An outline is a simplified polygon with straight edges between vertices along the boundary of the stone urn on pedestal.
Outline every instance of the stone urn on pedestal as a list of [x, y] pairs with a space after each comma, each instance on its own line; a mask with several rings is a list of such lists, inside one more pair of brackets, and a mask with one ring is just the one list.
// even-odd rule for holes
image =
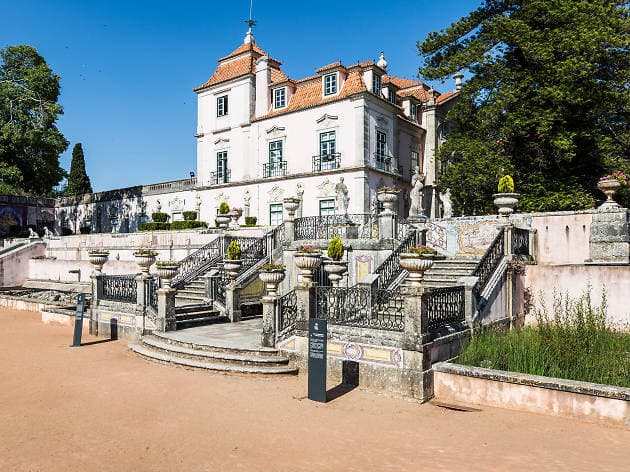
[[229, 214], [230, 210], [228, 203], [222, 202], [219, 207], [218, 212], [215, 218], [217, 225], [221, 228], [227, 228], [231, 218]]
[[136, 264], [140, 267], [142, 274], [148, 275], [151, 266], [155, 263], [157, 254], [155, 250], [142, 248], [137, 250], [133, 253], [135, 260]]
[[340, 281], [348, 269], [348, 262], [341, 260], [344, 254], [344, 248], [341, 239], [336, 235], [331, 241], [327, 249], [327, 254], [330, 259], [324, 260], [324, 269], [328, 274], [329, 279], [335, 287], [338, 287]]
[[287, 211], [289, 219], [291, 221], [295, 218], [295, 214], [300, 205], [300, 199], [296, 197], [288, 197], [283, 200], [284, 209]]
[[420, 245], [410, 247], [407, 253], [400, 253], [400, 265], [410, 273], [405, 281], [406, 285], [415, 288], [422, 287], [422, 284], [424, 273], [432, 267], [436, 258], [441, 258], [434, 249], [425, 246]]
[[158, 261], [156, 265], [158, 275], [162, 283], [162, 288], [171, 288], [171, 281], [177, 274], [179, 270], [180, 263], [175, 261]]
[[105, 263], [108, 261], [109, 253], [108, 251], [100, 250], [89, 250], [88, 255], [89, 262], [94, 268], [95, 274], [99, 275], [102, 273], [102, 269]]
[[378, 201], [382, 203], [385, 209], [380, 214], [390, 214], [390, 215], [395, 213], [394, 209], [398, 200], [399, 194], [399, 190], [391, 187], [380, 187], [377, 192], [377, 197]]
[[611, 175], [603, 177], [598, 181], [597, 188], [606, 195], [607, 199], [598, 209], [615, 208], [621, 207], [613, 198], [615, 194], [622, 186], [627, 185], [627, 178], [623, 172], [616, 172]]
[[297, 251], [294, 258], [295, 263], [299, 270], [302, 277], [303, 282], [309, 284], [313, 282], [313, 273], [321, 264], [321, 251], [313, 246], [301, 246]]
[[240, 228], [240, 224], [238, 222], [243, 213], [243, 209], [241, 208], [232, 208], [229, 214], [228, 214], [232, 221], [228, 226], [232, 229], [236, 229]]
[[258, 274], [261, 281], [265, 284], [266, 292], [266, 296], [271, 297], [277, 296], [277, 287], [285, 279], [285, 266], [281, 264], [265, 264], [260, 269]]
[[227, 258], [223, 260], [224, 264], [223, 267], [224, 269], [230, 277], [233, 282], [236, 279], [239, 273], [240, 269], [242, 265], [242, 261], [240, 258], [241, 254], [241, 250], [240, 245], [237, 240], [232, 240], [229, 244], [227, 250]]
[[498, 189], [498, 193], [493, 194], [495, 207], [496, 205], [501, 218], [500, 221], [503, 225], [509, 224], [509, 218], [518, 203], [518, 198], [520, 194], [514, 192], [514, 182], [511, 176], [507, 175], [499, 179]]

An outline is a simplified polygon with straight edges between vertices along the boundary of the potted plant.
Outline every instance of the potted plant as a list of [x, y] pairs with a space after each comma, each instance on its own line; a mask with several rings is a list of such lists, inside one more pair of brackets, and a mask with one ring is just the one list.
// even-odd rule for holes
[[293, 220], [295, 213], [299, 207], [301, 200], [297, 197], [289, 197], [283, 199], [283, 203], [284, 207], [288, 214], [289, 220]]
[[312, 283], [313, 279], [313, 271], [317, 269], [321, 264], [321, 251], [317, 247], [310, 245], [302, 245], [297, 250], [294, 258], [296, 266], [300, 269], [300, 273], [304, 282], [307, 283]]
[[394, 209], [399, 196], [400, 190], [394, 187], [384, 186], [380, 186], [377, 191], [377, 197], [378, 201], [382, 203], [385, 209], [383, 210], [382, 214], [395, 214]]
[[338, 286], [343, 274], [347, 272], [348, 262], [341, 260], [344, 254], [344, 248], [341, 239], [337, 235], [331, 239], [327, 249], [328, 259], [324, 261], [324, 270], [329, 274], [329, 278], [334, 286]]
[[619, 206], [613, 198], [614, 194], [622, 187], [628, 185], [628, 178], [622, 171], [617, 171], [612, 174], [600, 178], [596, 187], [606, 195], [607, 199], [599, 208], [615, 208]]
[[242, 262], [240, 258], [241, 254], [241, 250], [240, 245], [237, 240], [232, 240], [229, 244], [227, 250], [227, 259], [224, 260], [224, 268], [233, 281], [238, 275]]
[[277, 287], [285, 279], [285, 266], [282, 264], [273, 264], [269, 263], [260, 267], [258, 276], [266, 284], [267, 295], [272, 297], [277, 295]]
[[136, 264], [140, 267], [143, 274], [148, 275], [150, 267], [155, 263], [156, 257], [158, 252], [149, 247], [137, 249], [133, 254], [134, 255]]
[[102, 249], [94, 248], [90, 248], [92, 249], [88, 249], [88, 253], [89, 263], [94, 266], [95, 274], [101, 274], [104, 264], [108, 261], [109, 251]]
[[515, 187], [513, 178], [509, 175], [505, 175], [499, 180], [498, 187], [498, 193], [494, 194], [494, 203], [498, 208], [498, 214], [502, 217], [504, 225], [509, 223], [509, 217], [513, 212], [515, 207], [518, 203], [518, 198], [520, 194], [514, 193]]
[[157, 261], [156, 266], [158, 275], [163, 283], [163, 288], [171, 288], [170, 282], [177, 274], [180, 266], [180, 262], [169, 260], [167, 261]]
[[238, 222], [239, 218], [241, 217], [243, 213], [243, 209], [241, 208], [233, 207], [229, 213], [229, 215], [232, 220], [231, 224], [230, 222], [230, 227], [236, 229], [240, 227], [239, 223]]
[[228, 203], [222, 202], [219, 207], [217, 216], [216, 217], [216, 222], [220, 228], [226, 228], [230, 220], [230, 209]]
[[422, 245], [416, 245], [408, 247], [408, 252], [400, 253], [400, 265], [410, 273], [406, 280], [407, 284], [412, 287], [421, 287], [424, 273], [433, 265], [434, 261], [438, 256], [437, 252], [435, 249]]

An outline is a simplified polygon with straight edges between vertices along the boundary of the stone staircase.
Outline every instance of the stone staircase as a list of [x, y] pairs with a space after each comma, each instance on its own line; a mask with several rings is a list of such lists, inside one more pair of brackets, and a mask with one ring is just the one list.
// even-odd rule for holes
[[182, 288], [178, 290], [175, 297], [176, 303], [176, 307], [180, 306], [204, 304], [207, 300], [207, 296], [205, 292], [205, 281], [202, 276], [198, 276], [189, 282]]
[[457, 280], [463, 276], [471, 276], [473, 271], [479, 262], [479, 258], [469, 258], [460, 257], [456, 258], [449, 258], [441, 260], [436, 260], [431, 268], [424, 274], [423, 283], [424, 287], [432, 288], [447, 287], [457, 285]]
[[289, 358], [280, 354], [278, 350], [267, 348], [251, 346], [245, 346], [241, 347], [209, 341], [192, 341], [181, 337], [177, 338], [177, 333], [155, 333], [149, 336], [145, 336], [138, 342], [129, 345], [130, 349], [145, 358], [154, 361], [187, 368], [227, 373], [275, 375], [296, 375], [298, 371]]
[[221, 323], [229, 321], [227, 317], [221, 315], [218, 311], [213, 309], [209, 304], [194, 304], [176, 307], [176, 329], [178, 330], [218, 323]]

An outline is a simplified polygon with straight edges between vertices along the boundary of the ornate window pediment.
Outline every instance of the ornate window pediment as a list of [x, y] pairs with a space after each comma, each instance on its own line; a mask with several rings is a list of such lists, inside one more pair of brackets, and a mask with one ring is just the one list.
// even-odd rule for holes
[[334, 186], [334, 184], [329, 180], [327, 179], [319, 185], [317, 187], [318, 193], [318, 197], [326, 197], [333, 196], [335, 195]]
[[269, 197], [269, 201], [281, 201], [285, 192], [280, 186], [276, 185], [274, 185], [274, 187], [270, 190], [267, 193]]
[[285, 131], [285, 127], [275, 125], [265, 131], [270, 138], [277, 138], [282, 137], [286, 135]]

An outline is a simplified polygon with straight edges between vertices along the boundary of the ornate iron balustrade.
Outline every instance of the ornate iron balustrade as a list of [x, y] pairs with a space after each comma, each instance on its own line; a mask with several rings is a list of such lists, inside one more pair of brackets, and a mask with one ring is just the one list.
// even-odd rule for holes
[[226, 304], [226, 287], [230, 280], [230, 279], [226, 271], [221, 268], [215, 276], [210, 278], [210, 286], [211, 298], [219, 302], [225, 306]]
[[325, 271], [323, 264], [313, 271], [313, 281], [319, 286], [332, 286], [332, 283], [330, 281], [328, 272]]
[[512, 253], [515, 259], [524, 260], [529, 260], [530, 256], [529, 237], [529, 229], [519, 228], [512, 228]]
[[316, 287], [316, 303], [317, 317], [328, 320], [332, 324], [355, 327], [368, 328], [396, 331], [404, 331], [404, 300], [399, 291], [375, 290], [368, 288], [353, 287], [349, 288], [333, 287]]
[[101, 279], [102, 283], [101, 291], [99, 295], [101, 299], [105, 300], [129, 303], [137, 303], [137, 282], [134, 275], [103, 275]]
[[500, 228], [499, 232], [490, 246], [473, 271], [472, 275], [479, 278], [477, 285], [477, 291], [481, 293], [490, 279], [492, 275], [504, 256], [504, 229]]
[[148, 280], [147, 300], [147, 304], [153, 308], [157, 311], [158, 305], [158, 298], [157, 291], [160, 287], [161, 283], [159, 277], [155, 276]]
[[345, 216], [339, 215], [317, 216], [298, 218], [294, 219], [294, 225], [295, 239], [299, 240], [320, 239], [330, 240], [335, 236], [351, 239], [378, 239], [378, 221], [374, 214], [352, 214]]
[[297, 297], [294, 289], [278, 299], [278, 312], [279, 316], [278, 325], [278, 333], [279, 335], [284, 333], [294, 326], [298, 318]]
[[268, 235], [270, 235], [271, 241], [271, 246], [272, 244], [271, 250], [274, 251], [277, 249], [282, 249], [283, 245], [285, 241], [285, 227], [284, 222], [274, 228]]
[[378, 153], [374, 153], [374, 165], [376, 169], [383, 170], [388, 172], [392, 172], [392, 159], [394, 156]]
[[313, 172], [318, 172], [337, 169], [341, 167], [340, 162], [341, 153], [333, 153], [331, 154], [325, 154], [313, 156]]
[[281, 176], [285, 176], [287, 168], [287, 161], [279, 161], [277, 162], [267, 163], [263, 164], [263, 177], [265, 178]]
[[454, 286], [456, 287], [435, 288], [428, 292], [422, 295], [423, 300], [422, 307], [427, 316], [429, 329], [435, 329], [452, 323], [465, 321], [465, 291], [463, 286]]
[[411, 229], [411, 225], [402, 217], [396, 215], [396, 239], [400, 241], [404, 240], [408, 235], [408, 233]]
[[206, 271], [221, 258], [221, 254], [220, 237], [216, 239], [184, 258], [180, 263], [177, 274], [173, 279], [171, 283], [172, 287], [178, 290], [182, 288], [189, 282]]
[[380, 275], [373, 284], [373, 289], [383, 290], [389, 287], [390, 285], [398, 276], [403, 270], [402, 266], [400, 264], [400, 254], [406, 252], [409, 248], [411, 246], [416, 244], [417, 232], [413, 231], [409, 231], [406, 236], [396, 248], [381, 264], [373, 273]]
[[242, 263], [238, 273], [240, 275], [254, 265], [263, 258], [267, 257], [267, 247], [265, 238], [247, 237], [225, 237], [224, 242], [225, 246], [224, 253], [227, 253], [227, 248], [232, 240], [236, 240], [239, 244], [241, 251], [241, 256]]
[[223, 172], [212, 172], [210, 175], [210, 184], [213, 185], [225, 184], [230, 182], [231, 174], [231, 169], [227, 169]]

